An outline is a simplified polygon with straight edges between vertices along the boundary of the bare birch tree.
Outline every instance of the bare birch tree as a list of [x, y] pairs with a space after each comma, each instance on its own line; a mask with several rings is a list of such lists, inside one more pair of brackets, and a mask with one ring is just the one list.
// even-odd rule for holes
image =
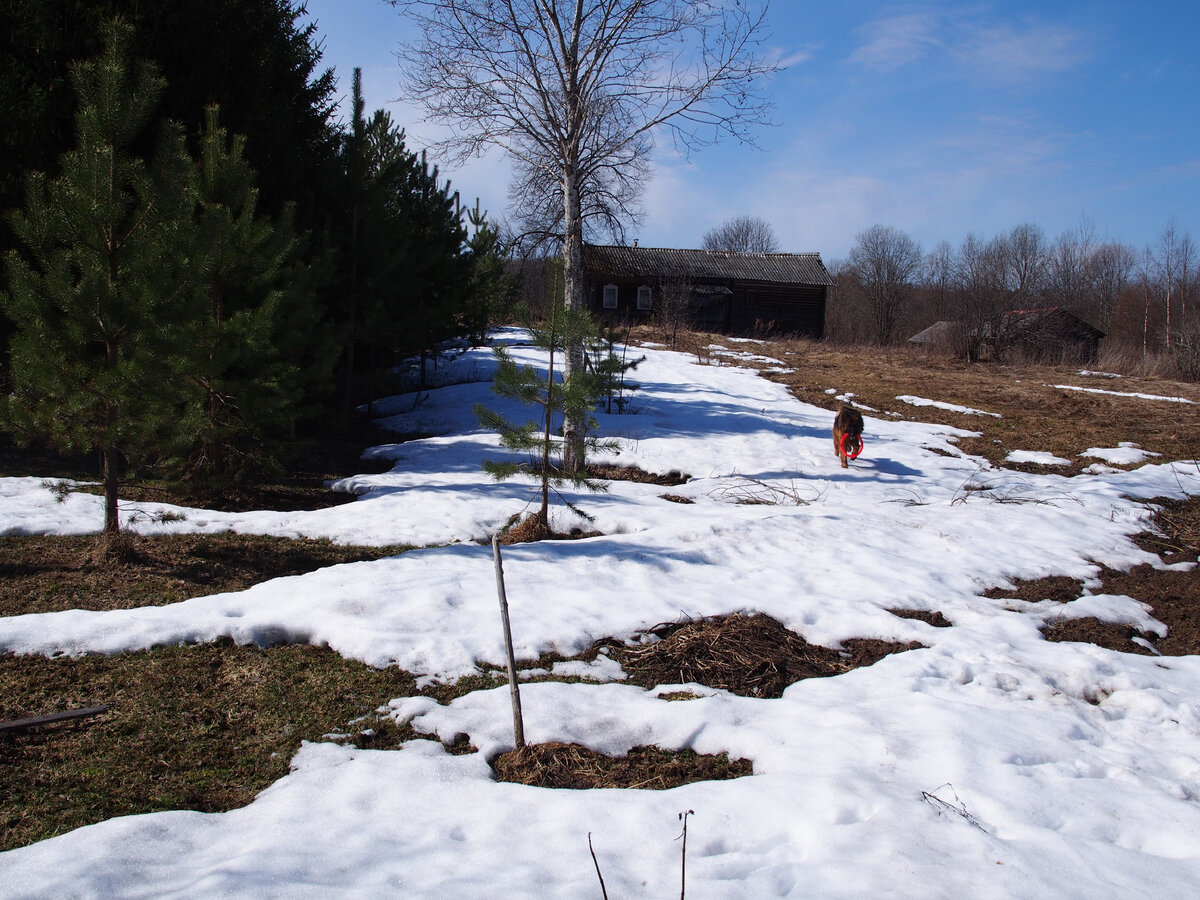
[[[654, 136], [666, 137], [686, 153], [726, 136], [749, 142], [753, 128], [766, 122], [769, 106], [761, 93], [762, 79], [777, 68], [759, 54], [766, 32], [766, 0], [388, 0], [411, 17], [423, 36], [400, 47], [407, 96], [423, 106], [430, 118], [451, 126], [452, 136], [439, 148], [460, 160], [498, 146], [514, 161], [518, 197], [550, 197], [559, 200], [566, 307], [584, 308], [583, 245], [587, 213], [611, 224], [629, 217], [646, 176]], [[565, 422], [566, 468], [573, 472], [583, 465], [584, 422]], [[582, 346], [568, 354], [566, 378], [582, 367]]]

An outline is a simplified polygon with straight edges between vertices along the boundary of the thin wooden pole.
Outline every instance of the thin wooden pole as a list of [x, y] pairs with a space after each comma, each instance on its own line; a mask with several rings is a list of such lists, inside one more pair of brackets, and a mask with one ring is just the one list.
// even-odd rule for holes
[[515, 749], [520, 750], [525, 746], [523, 719], [516, 668], [503, 572], [501, 553], [499, 548], [498, 535], [493, 535], [492, 545], [502, 622], [513, 715]]
[[111, 708], [109, 704], [100, 706], [60, 712], [10, 721], [0, 722], [0, 732], [17, 731], [23, 731], [35, 727], [64, 721], [82, 719], [99, 715]]

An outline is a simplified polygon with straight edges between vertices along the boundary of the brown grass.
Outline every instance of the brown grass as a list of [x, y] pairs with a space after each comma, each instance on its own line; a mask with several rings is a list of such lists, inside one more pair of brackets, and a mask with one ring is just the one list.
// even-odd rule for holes
[[648, 689], [662, 684], [695, 683], [749, 697], [778, 698], [789, 685], [806, 678], [828, 677], [873, 664], [888, 654], [923, 647], [920, 643], [894, 644], [872, 639], [854, 639], [844, 642], [844, 649], [839, 650], [813, 645], [769, 616], [735, 614], [661, 626], [655, 630], [661, 639], [638, 647], [610, 642], [610, 652], [626, 672], [629, 682]]
[[413, 676], [397, 669], [377, 670], [317, 647], [293, 646], [264, 649], [221, 643], [163, 648], [143, 652], [63, 658], [0, 655], [0, 720], [17, 719], [57, 711], [112, 704], [111, 710], [87, 722], [67, 723], [0, 738], [0, 852], [115, 816], [170, 809], [221, 811], [243, 806], [285, 773], [302, 740], [319, 740], [332, 731], [354, 735], [375, 724], [375, 710], [392, 698], [415, 693]]
[[752, 763], [744, 759], [730, 760], [727, 754], [701, 755], [689, 750], [669, 751], [654, 747], [635, 747], [624, 757], [610, 757], [576, 744], [553, 742], [527, 746], [500, 755], [491, 762], [496, 780], [541, 787], [574, 789], [613, 788], [663, 790], [702, 780], [727, 780], [752, 774]]
[[[1195, 570], [1169, 571], [1143, 563], [1125, 572], [1104, 568], [1101, 572], [1101, 587], [1096, 592], [1131, 597], [1149, 605], [1154, 616], [1169, 628], [1166, 637], [1140, 632], [1129, 624], [1101, 622], [1093, 617], [1051, 621], [1044, 630], [1047, 640], [1090, 642], [1113, 650], [1145, 654], [1154, 652], [1134, 641], [1135, 636], [1152, 645], [1159, 654], [1173, 656], [1200, 654], [1200, 581]], [[1183, 501], [1160, 498], [1154, 502], [1159, 508], [1152, 519], [1157, 531], [1138, 536], [1143, 548], [1160, 555], [1165, 563], [1194, 562], [1200, 550], [1200, 497]], [[1034, 603], [1047, 599], [1057, 602], [1069, 602], [1083, 595], [1083, 584], [1077, 580], [1061, 576], [1017, 583], [1012, 590], [995, 588], [986, 592], [988, 597], [1019, 599]]]
[[374, 559], [403, 552], [405, 547], [374, 548], [336, 545], [327, 540], [296, 540], [233, 534], [144, 537], [122, 535], [127, 548], [118, 560], [97, 554], [97, 537], [0, 537], [0, 615], [8, 616], [70, 609], [103, 610], [167, 604], [197, 596], [242, 590], [270, 578], [300, 574], [340, 563]]

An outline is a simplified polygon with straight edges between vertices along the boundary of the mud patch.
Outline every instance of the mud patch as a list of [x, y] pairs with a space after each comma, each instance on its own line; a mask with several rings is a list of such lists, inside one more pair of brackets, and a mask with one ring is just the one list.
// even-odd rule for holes
[[650, 746], [634, 747], [625, 757], [610, 757], [574, 743], [553, 742], [528, 746], [502, 754], [492, 761], [495, 780], [541, 787], [575, 789], [611, 788], [663, 790], [699, 781], [726, 780], [752, 775], [752, 763], [745, 759], [730, 760], [728, 754], [702, 755], [689, 750], [669, 751]]
[[627, 674], [627, 682], [649, 689], [662, 684], [696, 683], [748, 697], [777, 699], [789, 685], [806, 678], [835, 676], [859, 667], [872, 665], [887, 655], [926, 646], [917, 642], [901, 644], [872, 639], [845, 640], [842, 651], [811, 644], [766, 614], [734, 615], [661, 625], [651, 631], [661, 639], [653, 643], [633, 647], [611, 642], [610, 653]]

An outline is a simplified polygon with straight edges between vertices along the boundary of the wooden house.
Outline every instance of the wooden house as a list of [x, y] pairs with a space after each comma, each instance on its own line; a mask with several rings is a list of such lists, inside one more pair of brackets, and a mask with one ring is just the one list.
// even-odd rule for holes
[[1057, 306], [1011, 311], [1005, 315], [1001, 350], [1015, 351], [1024, 357], [1044, 362], [1081, 364], [1094, 361], [1098, 353], [1099, 345], [1105, 334], [1069, 310]]
[[794, 334], [819, 339], [823, 337], [826, 308], [834, 283], [817, 253], [756, 253], [586, 245], [583, 254], [589, 304], [598, 318], [634, 322], [670, 311], [680, 314], [689, 326], [702, 330], [733, 334]]

